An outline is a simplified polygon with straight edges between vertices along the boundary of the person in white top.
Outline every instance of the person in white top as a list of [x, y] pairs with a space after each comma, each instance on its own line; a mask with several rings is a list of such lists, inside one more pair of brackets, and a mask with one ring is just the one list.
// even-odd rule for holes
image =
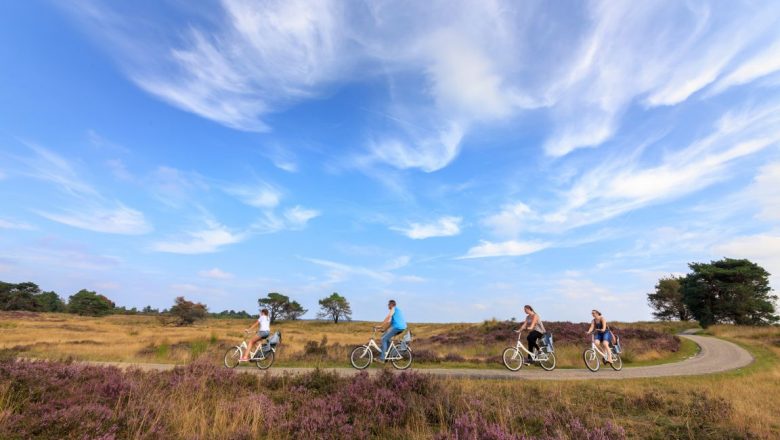
[[270, 333], [270, 324], [269, 311], [264, 308], [260, 312], [258, 320], [251, 326], [244, 331], [252, 331], [255, 327], [259, 327], [256, 335], [252, 337], [248, 343], [248, 349], [241, 361], [249, 361], [249, 355], [253, 350], [254, 345], [260, 341], [269, 337]]

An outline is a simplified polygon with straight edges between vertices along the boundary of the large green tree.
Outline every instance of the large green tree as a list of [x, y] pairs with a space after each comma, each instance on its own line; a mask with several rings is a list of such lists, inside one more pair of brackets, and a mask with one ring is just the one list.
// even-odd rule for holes
[[280, 313], [281, 319], [286, 320], [297, 320], [309, 310], [303, 308], [297, 301], [290, 301], [285, 305]]
[[288, 296], [275, 292], [271, 292], [264, 298], [259, 298], [258, 303], [259, 307], [268, 309], [271, 322], [275, 322], [279, 319], [284, 319], [284, 312], [285, 308], [289, 307], [290, 300]]
[[8, 310], [41, 311], [41, 306], [37, 298], [40, 293], [40, 289], [35, 283], [27, 282], [16, 284], [0, 282], [0, 310]]
[[67, 308], [69, 313], [72, 313], [87, 316], [104, 316], [113, 312], [115, 304], [106, 297], [95, 292], [83, 289], [70, 297]]
[[704, 327], [719, 323], [732, 323], [742, 325], [764, 325], [777, 322], [779, 318], [775, 313], [775, 303], [778, 297], [771, 294], [769, 283], [769, 273], [760, 266], [746, 259], [724, 259], [707, 263], [689, 263], [690, 272], [682, 281], [681, 290], [684, 302], [693, 316]]
[[683, 299], [681, 288], [681, 283], [684, 277], [669, 276], [671, 277], [661, 278], [655, 287], [655, 292], [648, 294], [648, 302], [653, 311], [653, 315], [656, 319], [664, 321], [675, 320], [686, 321], [691, 319], [691, 315]]
[[199, 320], [206, 318], [208, 315], [207, 307], [201, 303], [197, 303], [187, 300], [183, 297], [177, 297], [169, 312], [172, 316], [176, 318], [176, 324], [181, 326], [190, 325]]
[[346, 298], [340, 295], [336, 291], [328, 297], [319, 300], [321, 310], [318, 314], [318, 318], [327, 318], [333, 320], [333, 322], [337, 324], [342, 319], [351, 320], [351, 308], [349, 303]]
[[40, 305], [42, 311], [47, 312], [65, 312], [67, 309], [66, 305], [59, 295], [52, 291], [45, 291], [47, 292], [42, 292], [36, 296], [36, 299]]

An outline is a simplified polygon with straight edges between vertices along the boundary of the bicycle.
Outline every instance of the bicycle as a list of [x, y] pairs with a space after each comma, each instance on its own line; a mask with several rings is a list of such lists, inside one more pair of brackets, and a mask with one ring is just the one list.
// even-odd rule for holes
[[[607, 364], [607, 353], [601, 351], [595, 341], [595, 335], [592, 335], [591, 340], [592, 345], [590, 349], [586, 349], [583, 353], [583, 359], [587, 368], [593, 372], [597, 372], [600, 368], [602, 361]], [[609, 363], [613, 370], [618, 371], [622, 370], [623, 365], [619, 352], [614, 345], [610, 349], [612, 353], [612, 363]]]
[[504, 366], [511, 371], [517, 371], [521, 369], [526, 362], [526, 354], [530, 356], [533, 363], [538, 363], [545, 371], [552, 371], [556, 365], [556, 359], [552, 345], [552, 335], [548, 333], [545, 338], [549, 337], [549, 343], [547, 340], [540, 348], [538, 352], [532, 353], [522, 344], [522, 331], [514, 330], [519, 335], [515, 347], [508, 347], [503, 351], [502, 358]]
[[[412, 363], [412, 351], [409, 345], [411, 341], [411, 332], [407, 331], [400, 343], [396, 346], [395, 341], [392, 339], [385, 355], [385, 361], [390, 361], [395, 368], [401, 370], [408, 369]], [[372, 335], [368, 343], [364, 345], [356, 347], [351, 353], [350, 358], [351, 365], [356, 369], [361, 370], [366, 368], [374, 361], [374, 351], [381, 355], [381, 349], [375, 340], [377, 331], [381, 329], [380, 327], [373, 327]]]
[[265, 342], [259, 341], [254, 351], [249, 351], [249, 360], [243, 360], [244, 354], [248, 349], [247, 338], [253, 333], [244, 331], [244, 339], [241, 344], [227, 350], [224, 359], [224, 365], [228, 368], [234, 368], [243, 362], [254, 362], [259, 369], [264, 370], [270, 368], [274, 362], [275, 358], [276, 347], [281, 337], [280, 333], [278, 332], [268, 338]]

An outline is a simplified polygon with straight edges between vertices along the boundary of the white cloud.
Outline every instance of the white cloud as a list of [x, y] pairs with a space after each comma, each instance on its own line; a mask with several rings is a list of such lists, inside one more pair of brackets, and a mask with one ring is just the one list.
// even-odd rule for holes
[[549, 243], [534, 241], [520, 241], [512, 240], [501, 242], [492, 242], [482, 240], [480, 244], [469, 249], [466, 255], [459, 258], [466, 259], [491, 257], [512, 256], [519, 256], [531, 254], [542, 250], [549, 247]]
[[226, 192], [239, 198], [244, 203], [251, 206], [264, 209], [268, 209], [276, 207], [280, 202], [282, 195], [280, 190], [274, 186], [263, 182], [253, 186], [234, 186], [225, 188]]
[[426, 172], [433, 172], [445, 167], [457, 156], [463, 135], [463, 131], [458, 124], [452, 123], [448, 128], [437, 130], [434, 136], [420, 136], [411, 132], [404, 141], [393, 136], [372, 143], [370, 147], [373, 155], [367, 159], [368, 163], [378, 161], [386, 163], [400, 169], [417, 168]]
[[763, 166], [755, 178], [753, 183], [747, 192], [748, 197], [757, 203], [760, 210], [758, 216], [760, 219], [768, 221], [780, 221], [780, 162], [775, 162]]
[[202, 277], [220, 280], [226, 280], [234, 278], [234, 276], [232, 273], [226, 272], [216, 267], [211, 269], [201, 271], [197, 274]]
[[748, 83], [758, 79], [780, 71], [780, 39], [768, 47], [749, 58], [726, 75], [719, 79], [712, 89], [714, 93], [720, 92], [731, 87]]
[[287, 229], [297, 230], [305, 228], [309, 221], [321, 215], [319, 211], [312, 209], [305, 208], [299, 205], [295, 206], [295, 207], [288, 209], [283, 213], [287, 221]]
[[153, 244], [152, 249], [159, 252], [182, 254], [194, 254], [213, 253], [228, 245], [240, 242], [247, 238], [247, 233], [237, 233], [230, 230], [226, 227], [214, 221], [206, 221], [207, 228], [186, 233], [186, 238], [179, 240], [157, 242]]
[[448, 216], [444, 216], [432, 223], [412, 223], [407, 227], [394, 227], [390, 229], [400, 232], [412, 239], [425, 239], [435, 237], [441, 237], [454, 236], [460, 234], [460, 225], [462, 220], [460, 217]]
[[153, 195], [159, 200], [167, 205], [174, 207], [179, 207], [192, 201], [199, 198], [201, 193], [208, 190], [209, 186], [205, 178], [196, 172], [189, 171], [185, 171], [169, 166], [158, 166], [151, 174], [146, 181], [149, 188]]
[[114, 208], [98, 207], [83, 209], [75, 209], [60, 213], [38, 211], [38, 214], [47, 219], [74, 227], [97, 232], [131, 235], [140, 235], [153, 231], [151, 225], [147, 222], [143, 213], [120, 204]]
[[0, 218], [0, 229], [6, 229], [27, 230], [33, 230], [36, 228], [29, 224]]

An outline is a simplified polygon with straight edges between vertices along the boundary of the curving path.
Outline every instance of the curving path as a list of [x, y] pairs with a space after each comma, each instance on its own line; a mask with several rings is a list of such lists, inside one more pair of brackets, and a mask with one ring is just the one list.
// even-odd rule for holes
[[[695, 356], [679, 362], [643, 367], [626, 367], [621, 371], [613, 371], [608, 365], [595, 373], [582, 369], [557, 369], [548, 373], [537, 367], [525, 367], [516, 373], [507, 370], [451, 369], [416, 369], [420, 373], [446, 377], [482, 379], [566, 380], [655, 378], [662, 377], [687, 376], [722, 372], [742, 368], [752, 363], [754, 359], [749, 352], [735, 344], [715, 337], [682, 334], [678, 336], [690, 339], [701, 348]], [[160, 371], [173, 369], [177, 365], [163, 364], [106, 362], [83, 362], [92, 365], [113, 366], [121, 368], [135, 368]], [[313, 368], [272, 367], [267, 373], [272, 374], [281, 374], [288, 373], [297, 374], [312, 371]], [[325, 371], [332, 371], [342, 375], [354, 375], [359, 371], [351, 368], [324, 368]], [[264, 374], [267, 372], [252, 368], [243, 368], [236, 371], [258, 374]], [[371, 373], [379, 372], [381, 368], [375, 367], [365, 370]], [[388, 370], [396, 371], [389, 365]]]

